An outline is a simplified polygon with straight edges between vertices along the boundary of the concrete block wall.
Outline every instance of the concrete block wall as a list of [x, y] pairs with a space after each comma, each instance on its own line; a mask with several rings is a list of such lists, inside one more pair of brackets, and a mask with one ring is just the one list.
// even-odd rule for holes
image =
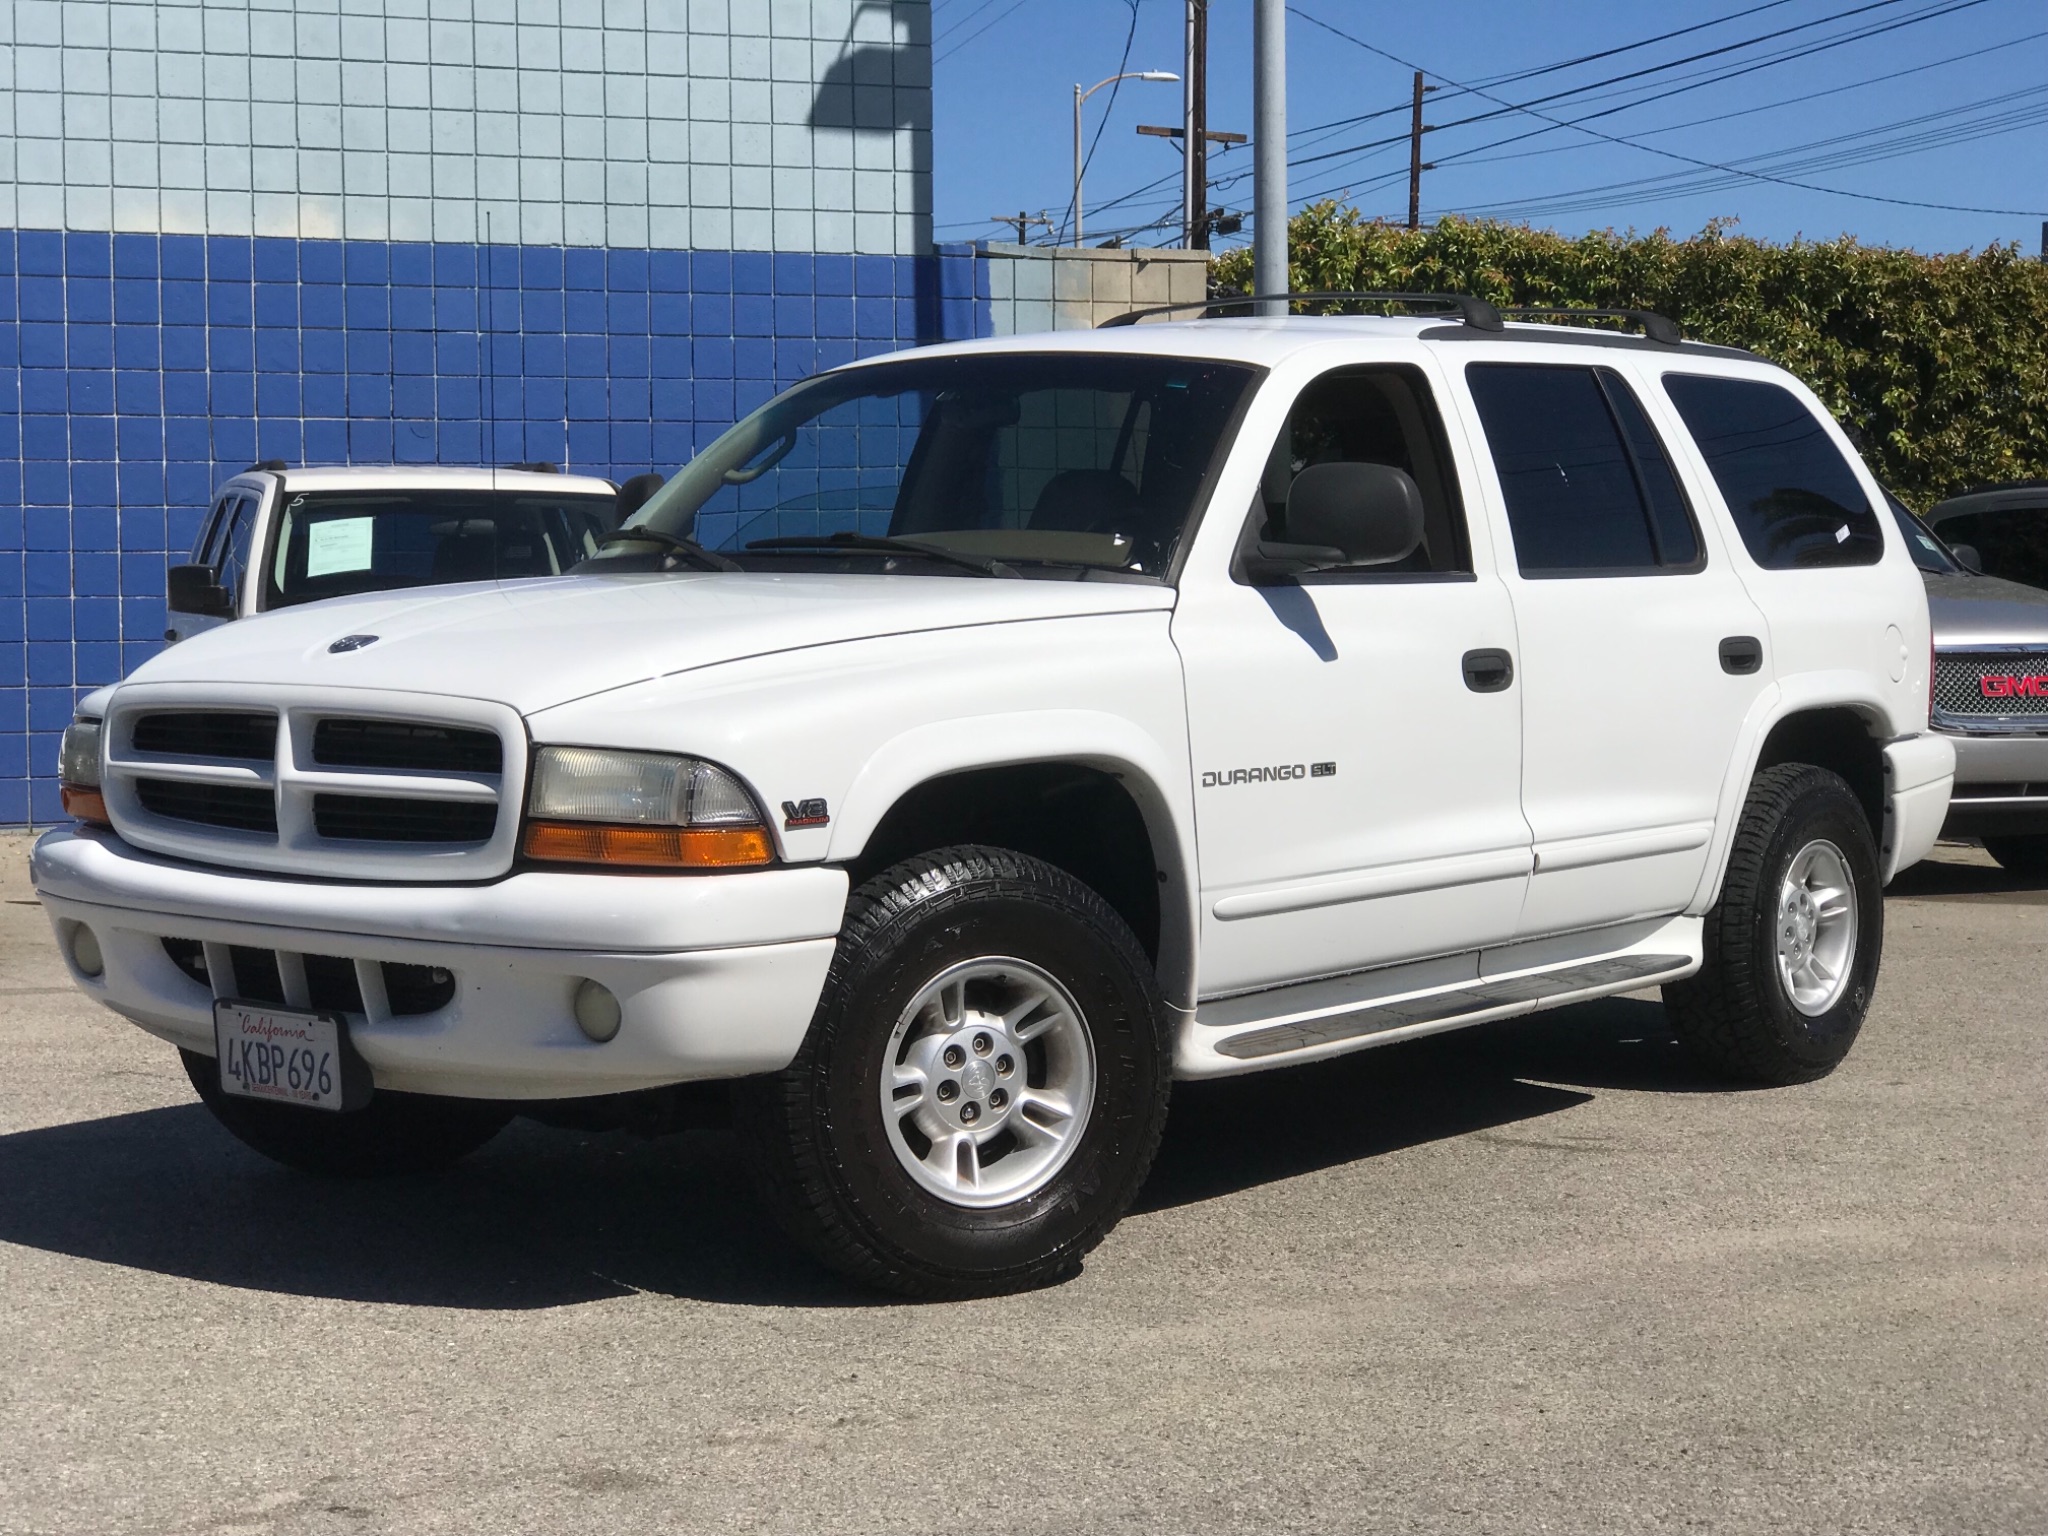
[[1132, 309], [1164, 304], [1198, 302], [1207, 297], [1208, 263], [1206, 253], [1176, 250], [1065, 248], [990, 243], [982, 247], [988, 268], [991, 323], [997, 336], [1037, 331], [1090, 328]]

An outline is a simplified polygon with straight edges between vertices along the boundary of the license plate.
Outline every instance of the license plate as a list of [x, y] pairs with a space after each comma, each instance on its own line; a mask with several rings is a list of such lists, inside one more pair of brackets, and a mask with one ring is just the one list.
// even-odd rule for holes
[[344, 1109], [343, 1065], [346, 1048], [344, 1026], [336, 1016], [220, 999], [214, 1005], [216, 1041], [221, 1087], [228, 1094], [332, 1111]]

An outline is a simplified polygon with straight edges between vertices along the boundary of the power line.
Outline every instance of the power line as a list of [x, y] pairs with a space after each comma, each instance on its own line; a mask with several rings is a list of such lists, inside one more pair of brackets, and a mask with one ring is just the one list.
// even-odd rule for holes
[[[1138, 16], [1138, 0], [1127, 0], [1130, 10], [1130, 24], [1109, 97], [1076, 177], [1076, 183], [1061, 221], [1056, 245], [1064, 243], [1067, 230], [1071, 225], [1080, 188], [1114, 108], [1133, 47]], [[1080, 108], [1077, 104], [1076, 115], [1078, 125]]]
[[[1562, 120], [1536, 110], [1535, 105], [1505, 102], [1487, 92], [1433, 71], [1426, 72], [1485, 99], [1499, 102], [1503, 112], [1484, 115], [1495, 116], [1510, 112], [1521, 112], [1557, 127], [1574, 129], [1609, 142], [1726, 175], [1783, 185], [1803, 190], [1903, 206], [2007, 216], [2037, 216], [2034, 210], [2000, 209], [1938, 203], [1852, 192], [1755, 171], [1751, 171], [1678, 153], [1584, 126], [1584, 121]], [[1419, 66], [1366, 42], [1290, 5], [1292, 13], [1362, 48], [1413, 70]], [[1959, 0], [1939, 12], [1922, 14], [1918, 19], [1927, 19], [1929, 14], [1948, 14], [1986, 2], [1982, 0]]]
[[[934, 58], [935, 64], [953, 56], [992, 29], [1024, 6], [1028, 0], [1015, 0], [1012, 4], [971, 34], [958, 42], [941, 54], [936, 54]], [[957, 32], [958, 26], [951, 30]]]

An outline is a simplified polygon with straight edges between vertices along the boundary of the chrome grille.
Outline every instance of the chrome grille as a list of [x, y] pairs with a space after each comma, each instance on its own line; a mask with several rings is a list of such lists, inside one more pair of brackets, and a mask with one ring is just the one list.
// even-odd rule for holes
[[211, 863], [311, 877], [427, 881], [493, 878], [511, 869], [527, 752], [524, 724], [511, 708], [487, 702], [357, 690], [187, 684], [130, 684], [117, 693], [107, 719], [104, 791], [115, 827], [126, 839], [150, 851]]
[[1937, 715], [1975, 719], [2016, 718], [2021, 719], [2048, 718], [2048, 651], [1943, 652], [1936, 656], [1934, 706]]

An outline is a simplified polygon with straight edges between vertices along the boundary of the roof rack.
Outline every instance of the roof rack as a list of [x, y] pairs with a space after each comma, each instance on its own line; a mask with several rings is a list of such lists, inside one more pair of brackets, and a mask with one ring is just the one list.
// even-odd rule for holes
[[551, 461], [537, 461], [510, 462], [502, 467], [508, 470], [550, 474], [560, 473], [558, 465]]
[[1463, 324], [1483, 331], [1501, 331], [1505, 327], [1501, 312], [1488, 301], [1466, 294], [1390, 291], [1305, 291], [1280, 294], [1228, 294], [1197, 301], [1159, 305], [1133, 310], [1100, 323], [1099, 328], [1126, 326], [1155, 315], [1194, 310], [1202, 314], [1225, 308], [1235, 309], [1266, 302], [1304, 303], [1361, 302], [1432, 305], [1446, 311], [1455, 311]]
[[257, 461], [248, 466], [242, 473], [248, 473], [260, 471], [281, 472], [285, 471], [290, 467], [285, 459], [279, 458], [270, 458]]
[[1685, 339], [1677, 322], [1659, 313], [1639, 309], [1566, 306], [1514, 306], [1501, 312], [1511, 318], [1550, 316], [1577, 319], [1620, 319], [1636, 325], [1649, 340], [1666, 345], [1678, 345]]

